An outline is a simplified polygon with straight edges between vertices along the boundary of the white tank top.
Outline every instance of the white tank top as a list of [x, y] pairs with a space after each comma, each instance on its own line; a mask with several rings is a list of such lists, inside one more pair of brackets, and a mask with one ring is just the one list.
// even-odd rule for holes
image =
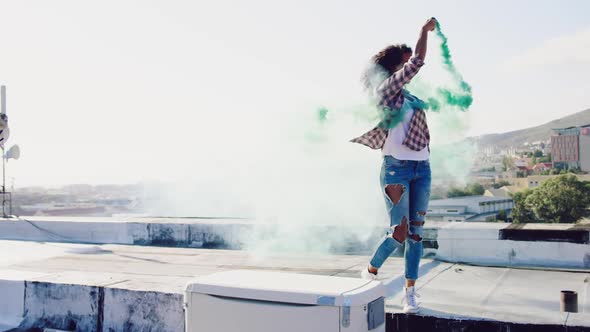
[[383, 156], [389, 155], [399, 160], [412, 160], [416, 161], [429, 159], [429, 152], [428, 147], [426, 147], [420, 151], [415, 151], [402, 144], [403, 140], [404, 140], [409, 129], [410, 124], [414, 111], [407, 99], [406, 99], [400, 111], [405, 113], [404, 114], [403, 120], [394, 127], [388, 130], [388, 135], [382, 149]]

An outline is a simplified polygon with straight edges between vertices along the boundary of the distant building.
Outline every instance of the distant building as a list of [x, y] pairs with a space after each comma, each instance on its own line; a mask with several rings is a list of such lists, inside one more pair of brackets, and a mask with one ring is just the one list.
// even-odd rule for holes
[[[524, 183], [524, 188], [530, 188], [532, 189], [538, 187], [546, 181], [553, 178], [558, 177], [563, 175], [532, 175], [534, 176], [529, 176], [525, 179], [521, 179], [526, 181], [525, 185]], [[590, 181], [590, 175], [588, 174], [568, 174], [571, 175], [576, 176], [579, 181]]]
[[590, 172], [590, 124], [584, 126], [553, 129], [555, 134], [555, 135], [551, 137], [551, 154], [553, 166], [557, 168], [567, 168], [569, 169], [578, 168], [583, 171]]
[[524, 176], [526, 176], [532, 173], [533, 171], [532, 167], [531, 167], [527, 165], [525, 166], [517, 166], [516, 168], [517, 172], [519, 172]]
[[520, 188], [513, 186], [504, 186], [497, 189], [490, 188], [485, 191], [484, 196], [490, 197], [503, 198], [510, 198], [513, 193], [517, 192]]
[[460, 197], [436, 200], [430, 201], [427, 216], [427, 220], [434, 221], [461, 222], [466, 221], [470, 222], [475, 221], [494, 221], [497, 214], [500, 210], [505, 210], [508, 214], [514, 205], [512, 198], [481, 196], [465, 196]]
[[506, 181], [513, 181], [516, 177], [517, 179], [517, 169], [509, 169], [511, 170], [504, 171], [500, 173], [497, 174], [495, 178], [495, 182]]
[[531, 159], [529, 158], [517, 158], [513, 160], [514, 166], [520, 168], [522, 167], [527, 168], [530, 163], [531, 163]]
[[513, 147], [509, 147], [505, 149], [503, 149], [500, 151], [500, 155], [505, 155], [511, 157], [515, 157], [518, 155], [518, 151], [517, 148]]
[[106, 210], [105, 206], [101, 206], [90, 203], [73, 203], [69, 204], [61, 203], [39, 203], [41, 204], [21, 205], [20, 208], [26, 215], [45, 216], [103, 216]]
[[479, 172], [475, 172], [471, 174], [471, 179], [476, 182], [482, 184], [488, 184], [493, 183], [495, 182], [496, 174], [495, 172], [483, 171]]
[[532, 167], [532, 170], [536, 173], [538, 173], [546, 171], [551, 169], [552, 167], [552, 163], [538, 163]]
[[528, 151], [533, 152], [539, 150], [545, 153], [546, 152], [551, 152], [548, 150], [546, 150], [548, 145], [549, 145], [550, 140], [546, 140], [548, 141], [543, 141], [525, 142], [524, 145]]
[[498, 154], [499, 152], [499, 150], [497, 146], [491, 145], [493, 146], [487, 146], [480, 148], [481, 153], [486, 156], [494, 156]]
[[527, 188], [535, 188], [540, 186], [540, 185], [551, 177], [535, 176], [531, 176], [527, 177]]

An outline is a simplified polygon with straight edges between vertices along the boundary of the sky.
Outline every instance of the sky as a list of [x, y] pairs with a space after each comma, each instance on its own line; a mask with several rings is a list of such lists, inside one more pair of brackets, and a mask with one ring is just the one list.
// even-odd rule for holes
[[[80, 183], [133, 183], [141, 181], [182, 181], [197, 173], [210, 173], [223, 178], [236, 165], [241, 171], [231, 176], [245, 176], [249, 166], [274, 156], [251, 158], [270, 141], [280, 142], [290, 135], [280, 123], [300, 120], [320, 105], [343, 109], [364, 99], [359, 78], [371, 56], [388, 44], [404, 42], [414, 47], [420, 27], [431, 15], [437, 18], [448, 38], [455, 65], [472, 86], [474, 100], [470, 113], [469, 135], [502, 132], [533, 126], [589, 108], [590, 68], [590, 1], [443, 1], [223, 0], [212, 1], [142, 0], [85, 2], [73, 0], [29, 1], [0, 1], [0, 83], [7, 86], [9, 123], [12, 132], [7, 147], [17, 143], [23, 152], [20, 160], [8, 162], [8, 180], [17, 186]], [[289, 153], [288, 149], [272, 149], [273, 153]]]

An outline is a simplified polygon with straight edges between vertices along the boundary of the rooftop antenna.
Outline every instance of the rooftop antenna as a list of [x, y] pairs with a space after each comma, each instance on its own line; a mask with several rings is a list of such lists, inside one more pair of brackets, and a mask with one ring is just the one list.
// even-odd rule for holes
[[[6, 160], [5, 153], [5, 144], [9, 134], [8, 123], [6, 113], [6, 86], [2, 85], [0, 88], [0, 101], [1, 105], [0, 112], [0, 145], [2, 152], [2, 216], [5, 218], [9, 217], [6, 213], [6, 204], [7, 200], [6, 197], [8, 193], [6, 192], [5, 169]], [[12, 210], [12, 204], [11, 199], [9, 199], [10, 205], [10, 210]], [[20, 151], [15, 152], [20, 156]]]
[[1, 114], [6, 114], [6, 86], [2, 85], [0, 89], [1, 99]]

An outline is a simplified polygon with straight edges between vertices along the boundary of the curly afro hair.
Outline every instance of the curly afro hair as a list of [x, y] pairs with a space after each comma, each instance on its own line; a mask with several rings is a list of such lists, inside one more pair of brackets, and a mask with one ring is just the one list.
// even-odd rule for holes
[[398, 44], [396, 45], [391, 45], [387, 47], [382, 50], [372, 58], [373, 63], [380, 66], [383, 69], [387, 71], [390, 76], [402, 62], [403, 55], [407, 53], [411, 53], [412, 49], [404, 44]]

